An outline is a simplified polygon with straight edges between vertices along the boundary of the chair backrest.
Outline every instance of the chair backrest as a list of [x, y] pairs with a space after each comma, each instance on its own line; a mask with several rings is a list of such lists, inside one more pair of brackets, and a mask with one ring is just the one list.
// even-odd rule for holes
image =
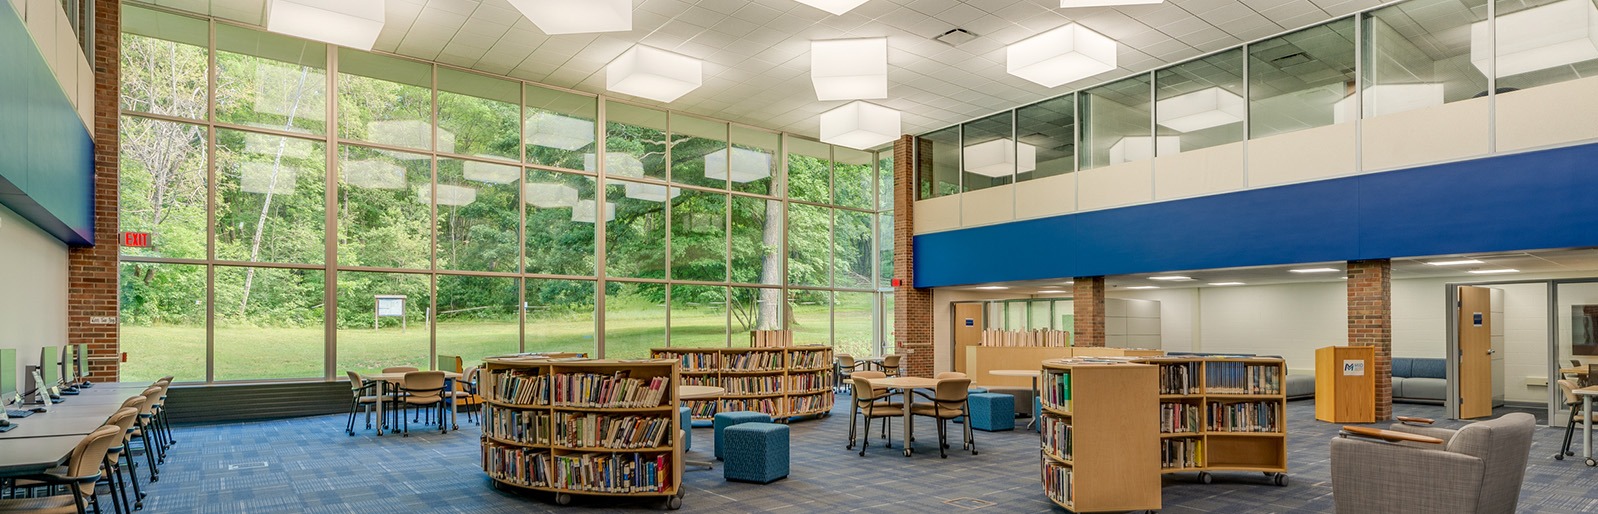
[[382, 369], [382, 373], [403, 373], [419, 371], [419, 368], [415, 367], [407, 366], [398, 366], [396, 367], [388, 367]]
[[846, 355], [838, 355], [838, 359], [841, 367], [846, 369], [854, 367], [856, 363], [855, 359], [853, 356], [845, 354]]
[[366, 384], [364, 379], [357, 372], [350, 370], [346, 370], [353, 396], [361, 396]]
[[[123, 431], [115, 426], [102, 426], [85, 436], [75, 447], [70, 455], [67, 466], [67, 475], [73, 477], [79, 477], [95, 475], [99, 474], [100, 467], [105, 461], [109, 448], [121, 438]], [[76, 485], [84, 496], [90, 496], [94, 495], [95, 481], [87, 481]]]
[[879, 371], [854, 371], [850, 376], [854, 378], [873, 379], [886, 378], [886, 374]]
[[935, 391], [935, 400], [943, 407], [950, 407], [950, 404], [957, 404], [965, 402], [969, 393], [969, 389], [971, 382], [970, 378], [958, 378], [940, 379], [937, 384]]
[[883, 355], [882, 362], [882, 366], [885, 368], [895, 368], [899, 367], [901, 356], [897, 354]]
[[112, 425], [120, 427], [124, 432], [130, 430], [134, 423], [138, 414], [138, 409], [135, 407], [124, 407], [115, 412], [112, 416], [109, 417], [105, 425], [110, 426]]
[[1483, 480], [1480, 486], [1481, 491], [1476, 512], [1514, 512], [1523, 480], [1535, 425], [1535, 418], [1529, 413], [1511, 413], [1496, 419], [1473, 423], [1460, 429], [1447, 443], [1447, 451], [1473, 456], [1482, 459], [1484, 466]]
[[146, 399], [139, 405], [140, 415], [148, 415], [153, 413], [154, 406], [159, 400], [160, 387], [152, 386], [144, 390], [141, 394]]
[[137, 409], [146, 401], [146, 396], [138, 395], [127, 398], [120, 407], [125, 408], [131, 407]]
[[857, 373], [850, 379], [853, 385], [852, 394], [857, 407], [871, 409], [870, 404], [876, 400], [884, 398], [888, 396], [887, 391], [872, 388], [868, 378], [860, 377], [861, 373]]
[[1557, 384], [1563, 395], [1566, 406], [1576, 405], [1581, 403], [1580, 398], [1573, 392], [1577, 388], [1573, 381], [1566, 379], [1559, 379]]
[[940, 372], [934, 375], [934, 379], [939, 380], [962, 378], [967, 378], [967, 374], [960, 372]]
[[468, 367], [462, 373], [462, 377], [454, 382], [455, 390], [462, 391], [471, 391], [475, 390], [474, 386], [481, 368], [475, 367]]
[[1578, 368], [1584, 365], [1583, 364], [1579, 359], [1570, 359], [1569, 362], [1570, 362], [1572, 367], [1576, 367]]
[[459, 373], [463, 371], [463, 361], [462, 357], [455, 355], [439, 355], [437, 358], [437, 370], [453, 372]]
[[404, 390], [411, 393], [408, 399], [423, 400], [440, 397], [445, 381], [444, 371], [414, 371], [405, 373], [402, 384]]

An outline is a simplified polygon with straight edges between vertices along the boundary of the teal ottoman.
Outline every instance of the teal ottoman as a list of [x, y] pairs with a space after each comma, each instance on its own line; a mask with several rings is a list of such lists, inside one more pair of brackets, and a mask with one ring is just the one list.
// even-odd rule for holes
[[990, 393], [981, 393], [968, 396], [971, 428], [986, 431], [1006, 431], [1014, 429], [1014, 397], [1006, 394]]
[[1032, 421], [1029, 423], [1032, 428], [1035, 433], [1036, 432], [1041, 430], [1041, 424], [1036, 420], [1039, 420], [1041, 415], [1041, 399], [1037, 397], [1033, 397]]
[[790, 471], [789, 438], [789, 426], [764, 422], [748, 422], [725, 428], [723, 438], [726, 447], [725, 452], [724, 479], [731, 481], [739, 481], [765, 484], [787, 477]]
[[[979, 386], [972, 386], [968, 388], [968, 396], [976, 394], [987, 393], [989, 392], [987, 388]], [[960, 424], [964, 423], [964, 417], [960, 416], [952, 419], [953, 423]]]
[[690, 451], [692, 437], [691, 412], [689, 408], [685, 406], [679, 408], [679, 425], [683, 433], [683, 451]]
[[713, 419], [713, 425], [714, 455], [717, 460], [723, 460], [724, 456], [723, 447], [723, 434], [726, 428], [745, 423], [769, 423], [773, 420], [768, 414], [750, 411], [735, 411], [731, 412], [717, 412]]

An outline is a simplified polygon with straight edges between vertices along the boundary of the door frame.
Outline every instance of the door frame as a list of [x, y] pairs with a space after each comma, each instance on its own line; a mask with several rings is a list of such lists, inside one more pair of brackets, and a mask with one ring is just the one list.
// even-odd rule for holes
[[956, 315], [957, 306], [961, 304], [982, 304], [982, 329], [986, 329], [991, 323], [987, 311], [986, 304], [994, 302], [990, 300], [963, 300], [959, 301], [952, 301], [948, 303], [949, 333], [948, 341], [943, 350], [947, 352], [949, 366], [952, 371], [956, 361], [957, 345], [955, 333], [960, 321]]
[[[1558, 330], [1558, 290], [1560, 285], [1598, 283], [1598, 277], [1581, 278], [1539, 279], [1469, 282], [1450, 282], [1445, 284], [1445, 315], [1447, 327], [1445, 342], [1448, 392], [1445, 402], [1446, 414], [1449, 419], [1459, 419], [1458, 379], [1457, 375], [1458, 355], [1458, 286], [1490, 287], [1500, 285], [1543, 284], [1546, 288], [1546, 351], [1548, 356], [1545, 363], [1545, 375], [1547, 379], [1546, 406], [1549, 426], [1555, 426], [1556, 422], [1563, 420], [1562, 397], [1557, 385], [1560, 356]], [[1509, 377], [1505, 376], [1506, 387], [1509, 383]]]

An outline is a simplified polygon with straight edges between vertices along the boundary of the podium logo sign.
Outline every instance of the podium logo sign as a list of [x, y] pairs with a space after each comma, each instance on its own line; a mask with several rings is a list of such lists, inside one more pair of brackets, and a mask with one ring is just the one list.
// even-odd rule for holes
[[1344, 360], [1342, 366], [1342, 374], [1345, 376], [1361, 376], [1365, 375], [1365, 362], [1362, 360]]

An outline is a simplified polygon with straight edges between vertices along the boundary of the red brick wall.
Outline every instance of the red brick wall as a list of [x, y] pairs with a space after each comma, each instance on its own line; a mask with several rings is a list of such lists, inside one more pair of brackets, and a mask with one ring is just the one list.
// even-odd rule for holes
[[120, 2], [115, 0], [95, 0], [95, 56], [92, 66], [95, 71], [95, 92], [93, 137], [95, 145], [95, 246], [69, 250], [68, 335], [70, 344], [87, 343], [90, 348], [92, 380], [102, 382], [117, 381], [119, 364], [118, 324], [90, 324], [91, 317], [118, 318], [118, 250], [119, 238], [117, 201], [118, 173], [118, 109], [120, 42]]
[[[913, 238], [915, 190], [915, 167], [913, 147], [916, 143], [914, 136], [904, 135], [894, 145], [894, 277], [901, 282], [894, 289], [895, 342], [899, 352], [905, 354], [905, 369], [908, 375], [931, 377], [934, 371], [935, 351], [933, 344], [932, 290], [913, 288]], [[922, 152], [923, 158], [930, 159], [930, 152]]]
[[1093, 277], [1075, 277], [1073, 287], [1074, 323], [1073, 346], [1105, 347], [1106, 343], [1105, 320], [1105, 281], [1103, 275]]
[[1390, 261], [1385, 259], [1348, 262], [1347, 301], [1347, 329], [1350, 346], [1374, 346], [1376, 355], [1373, 372], [1377, 378], [1376, 405], [1376, 420], [1389, 420], [1392, 415], [1391, 360], [1391, 304]]

